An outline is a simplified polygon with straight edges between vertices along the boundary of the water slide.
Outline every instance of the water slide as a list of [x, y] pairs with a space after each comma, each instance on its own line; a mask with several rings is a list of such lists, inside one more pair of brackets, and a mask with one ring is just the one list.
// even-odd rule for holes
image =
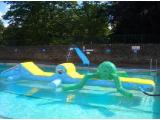
[[86, 55], [78, 48], [76, 47], [74, 48], [76, 52], [80, 58], [82, 60], [83, 64], [88, 65], [90, 64], [90, 62]]

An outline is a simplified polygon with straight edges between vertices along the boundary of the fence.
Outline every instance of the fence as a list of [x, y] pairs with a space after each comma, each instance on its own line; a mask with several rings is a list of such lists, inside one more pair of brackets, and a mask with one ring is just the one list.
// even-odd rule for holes
[[109, 38], [108, 43], [127, 43], [125, 44], [130, 43], [159, 43], [159, 40], [160, 36], [157, 34], [113, 34], [115, 35], [110, 35]]
[[[156, 65], [160, 59], [160, 50], [159, 52], [160, 45], [158, 44], [96, 44], [88, 45], [90, 44], [86, 45], [80, 45], [79, 47], [84, 50], [84, 51], [87, 55], [92, 63], [94, 64], [98, 64], [104, 61], [108, 60], [114, 62], [116, 65], [121, 66], [137, 66], [150, 67], [154, 67], [155, 61], [157, 61]], [[50, 63], [61, 63], [66, 62], [66, 56], [68, 52], [70, 45], [53, 45], [51, 46], [31, 46], [11, 47], [0, 47], [0, 62], [16, 61], [20, 62], [29, 61], [41, 62]], [[78, 56], [74, 53], [73, 54], [70, 60], [70, 61], [76, 63], [81, 63], [81, 62]]]

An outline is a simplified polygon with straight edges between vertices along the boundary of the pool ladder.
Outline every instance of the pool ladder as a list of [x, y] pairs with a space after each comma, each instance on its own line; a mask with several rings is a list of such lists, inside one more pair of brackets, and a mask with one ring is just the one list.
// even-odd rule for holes
[[[153, 65], [154, 61], [151, 57], [150, 62], [150, 73], [153, 73], [151, 72], [155, 71], [154, 78], [154, 80], [157, 84], [158, 80], [158, 70], [159, 72], [158, 67], [158, 59], [155, 59], [155, 70], [152, 69], [154, 68]], [[151, 75], [152, 75], [153, 74], [151, 74]]]

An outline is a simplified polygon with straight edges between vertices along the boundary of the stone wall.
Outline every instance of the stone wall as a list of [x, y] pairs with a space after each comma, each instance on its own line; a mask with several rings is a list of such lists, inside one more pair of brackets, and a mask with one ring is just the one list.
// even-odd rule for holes
[[[153, 59], [153, 63], [157, 58], [158, 62], [160, 59], [160, 45], [150, 44], [137, 45], [129, 44], [107, 44], [97, 45], [93, 44], [95, 45], [81, 45], [80, 47], [82, 50], [85, 46], [85, 50], [90, 49], [94, 51], [89, 52], [87, 55], [92, 63], [94, 64], [98, 64], [106, 60], [113, 61], [116, 65], [121, 66], [144, 66], [149, 67], [150, 61], [152, 59]], [[69, 45], [54, 45], [52, 46], [31, 46], [11, 47], [0, 47], [0, 62], [11, 62], [16, 61], [20, 62], [29, 61], [33, 61], [41, 63], [57, 63], [55, 64], [66, 62], [66, 56], [68, 52]], [[76, 63], [81, 63], [80, 59], [79, 58], [74, 51], [70, 60], [70, 61]], [[137, 53], [132, 50], [132, 46], [140, 46], [140, 50]]]

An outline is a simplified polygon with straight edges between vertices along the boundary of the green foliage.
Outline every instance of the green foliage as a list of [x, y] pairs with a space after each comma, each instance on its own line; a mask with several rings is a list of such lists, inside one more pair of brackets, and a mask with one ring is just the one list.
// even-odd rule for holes
[[[3, 44], [8, 45], [38, 45], [65, 44], [88, 43], [136, 43], [143, 42], [141, 43], [159, 42], [159, 38], [160, 30], [159, 32], [160, 24], [159, 25], [160, 17], [160, 2], [153, 2], [149, 1], [145, 2], [108, 2], [96, 2], [86, 1], [81, 4], [77, 4], [77, 2], [71, 1], [34, 1], [16, 1], [12, 2], [6, 2], [11, 5], [9, 11], [2, 17], [6, 20], [9, 20], [9, 26], [3, 30]], [[112, 29], [109, 29], [109, 26], [112, 26]], [[2, 38], [2, 31], [1, 33], [1, 40]]]
[[3, 36], [4, 27], [2, 21], [0, 19], [0, 46], [2, 44]]
[[106, 36], [108, 32], [108, 27], [107, 18], [103, 11], [105, 11], [105, 6], [99, 2], [83, 2], [83, 4], [78, 6], [77, 2], [59, 2], [47, 1], [31, 2], [33, 1], [24, 2], [20, 1], [22, 2], [8, 2], [6, 3], [11, 4], [10, 10], [5, 14], [4, 18], [5, 20], [9, 20], [10, 24], [8, 28], [5, 30], [4, 34], [7, 45], [39, 45], [58, 44], [65, 44], [82, 42], [87, 40], [87, 42], [92, 41], [93, 41], [93, 38], [99, 37], [106, 37]]
[[106, 5], [100, 2], [83, 2], [82, 6], [81, 6], [77, 12], [78, 18], [76, 22], [77, 24], [78, 22], [75, 32], [74, 30], [74, 35], [79, 41], [90, 42], [90, 41], [94, 42], [98, 42], [98, 39], [101, 38], [106, 37], [109, 32], [108, 27], [108, 18], [106, 12]]
[[113, 17], [113, 19], [111, 20], [113, 27], [113, 41], [114, 39], [116, 43], [119, 39], [120, 42], [127, 43], [132, 43], [137, 42], [137, 43], [141, 42], [145, 43], [152, 42], [157, 42], [159, 41], [159, 37], [160, 31], [159, 32], [160, 24], [159, 25], [160, 17], [160, 13], [159, 15], [160, 9], [160, 2], [150, 1], [144, 2], [136, 1], [132, 2], [125, 1], [123, 2], [112, 2], [112, 7], [111, 5], [110, 13]]

